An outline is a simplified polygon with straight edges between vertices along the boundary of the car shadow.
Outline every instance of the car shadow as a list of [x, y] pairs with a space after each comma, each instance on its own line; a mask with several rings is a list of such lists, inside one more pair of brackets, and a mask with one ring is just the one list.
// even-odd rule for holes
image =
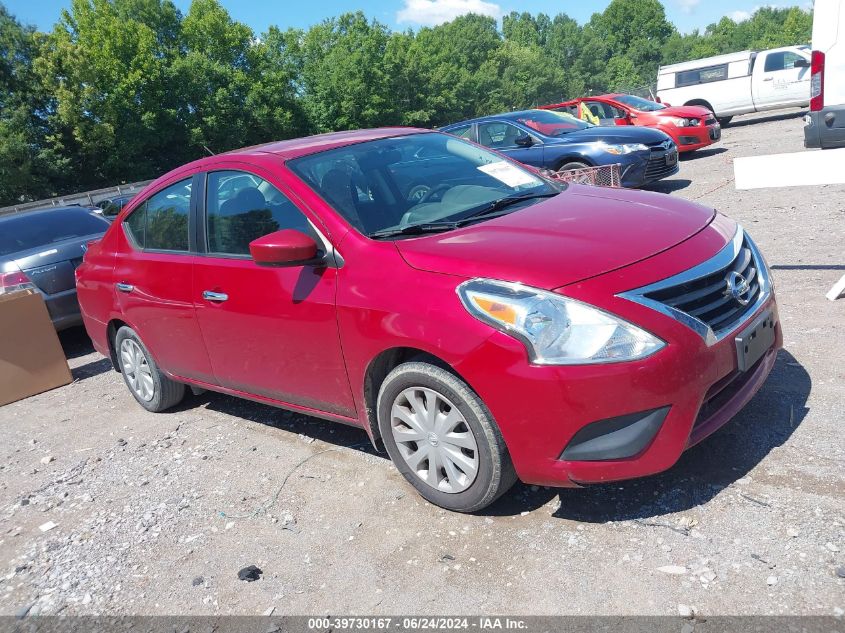
[[706, 148], [684, 153], [680, 155], [680, 161], [685, 162], [715, 156], [729, 151], [728, 147], [710, 147]]
[[113, 370], [113, 367], [110, 359], [106, 358], [100, 358], [99, 360], [93, 361], [80, 366], [75, 367], [71, 369], [71, 374], [74, 381], [84, 380]]
[[173, 408], [173, 412], [195, 409], [201, 407], [302, 436], [305, 441], [319, 440], [339, 447], [353, 449], [373, 455], [378, 455], [387, 459], [387, 454], [375, 451], [365, 431], [361, 428], [334, 422], [272, 406], [212, 391], [205, 391], [197, 395], [189, 394], [181, 404]]
[[90, 354], [95, 351], [91, 341], [87, 334], [86, 330], [81, 326], [77, 326], [62, 331], [58, 333], [59, 340], [65, 353], [65, 357], [69, 360]]
[[726, 126], [721, 126], [724, 128], [733, 128], [740, 127], [762, 123], [781, 121], [785, 120], [801, 118], [807, 113], [807, 109], [802, 109], [795, 111], [784, 112], [774, 115], [770, 115], [762, 117], [746, 118], [735, 118]]
[[677, 191], [687, 188], [691, 183], [691, 179], [675, 178], [674, 179], [658, 181], [642, 187], [643, 190], [668, 194]]
[[735, 418], [712, 436], [684, 453], [673, 467], [667, 471], [647, 478], [588, 486], [583, 488], [549, 489], [519, 485], [482, 513], [487, 515], [510, 516], [539, 508], [558, 497], [561, 504], [552, 517], [590, 523], [626, 520], [645, 520], [667, 514], [686, 511], [705, 503], [751, 471], [775, 448], [785, 443], [808, 413], [807, 402], [812, 386], [810, 375], [790, 353], [782, 350], [770, 375], [763, 387]]

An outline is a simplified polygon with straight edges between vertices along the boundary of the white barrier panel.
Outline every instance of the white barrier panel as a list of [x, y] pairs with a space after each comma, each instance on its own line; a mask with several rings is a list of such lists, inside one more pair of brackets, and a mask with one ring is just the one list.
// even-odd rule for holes
[[845, 148], [841, 149], [825, 150], [736, 158], [734, 162], [735, 182], [736, 189], [746, 189], [833, 184], [845, 184]]

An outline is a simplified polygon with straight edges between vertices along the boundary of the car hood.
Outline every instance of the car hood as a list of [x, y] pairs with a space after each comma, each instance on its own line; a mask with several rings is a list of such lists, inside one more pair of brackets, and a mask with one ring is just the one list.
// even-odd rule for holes
[[662, 142], [670, 138], [669, 136], [659, 130], [640, 126], [598, 126], [587, 129], [578, 130], [556, 137], [552, 137], [553, 141], [568, 143], [594, 142], [601, 141], [608, 143], [633, 143], [654, 144]]
[[484, 277], [519, 282], [545, 289], [554, 289], [629, 265], [671, 248], [700, 231], [712, 221], [716, 211], [700, 205], [658, 193], [572, 185], [559, 195], [500, 217], [445, 233], [395, 241], [396, 246], [407, 263], [417, 269], [469, 278]]
[[685, 118], [694, 117], [698, 118], [711, 116], [712, 114], [709, 109], [701, 106], [673, 106], [650, 113], [659, 117], [664, 116], [681, 117]]

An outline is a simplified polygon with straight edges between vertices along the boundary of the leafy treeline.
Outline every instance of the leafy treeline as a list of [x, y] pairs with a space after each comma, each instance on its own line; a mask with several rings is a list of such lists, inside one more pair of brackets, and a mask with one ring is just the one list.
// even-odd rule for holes
[[501, 33], [494, 19], [471, 14], [437, 27], [397, 32], [359, 12], [329, 19], [306, 30], [271, 27], [262, 35], [233, 20], [217, 0], [194, 0], [184, 16], [169, 0], [75, 0], [49, 34], [21, 25], [0, 3], [0, 204], [149, 178], [197, 157], [255, 143], [331, 130], [384, 125], [436, 126], [468, 117], [609, 90], [627, 90], [652, 84], [659, 64], [739, 50], [809, 42], [812, 16], [798, 9], [761, 9], [741, 24], [725, 18], [700, 33], [682, 34], [668, 21], [659, 0], [615, 0], [583, 26], [564, 14], [553, 16], [512, 13], [504, 18]]

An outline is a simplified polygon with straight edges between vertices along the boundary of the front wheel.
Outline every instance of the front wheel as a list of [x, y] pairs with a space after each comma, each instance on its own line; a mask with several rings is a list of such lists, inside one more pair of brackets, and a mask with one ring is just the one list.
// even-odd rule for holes
[[728, 116], [724, 117], [718, 117], [717, 119], [721, 127], [725, 127], [729, 125], [733, 118], [732, 116]]
[[377, 405], [379, 428], [388, 453], [396, 467], [424, 498], [436, 505], [458, 512], [473, 512], [488, 506], [511, 487], [517, 478], [501, 433], [486, 406], [464, 381], [446, 370], [424, 362], [408, 362], [394, 369], [386, 378], [380, 388]]
[[153, 412], [161, 412], [181, 402], [185, 394], [185, 385], [172, 380], [162, 373], [138, 335], [131, 327], [123, 326], [116, 333], [114, 343], [119, 363], [119, 368], [126, 384], [136, 401], [147, 410]]

